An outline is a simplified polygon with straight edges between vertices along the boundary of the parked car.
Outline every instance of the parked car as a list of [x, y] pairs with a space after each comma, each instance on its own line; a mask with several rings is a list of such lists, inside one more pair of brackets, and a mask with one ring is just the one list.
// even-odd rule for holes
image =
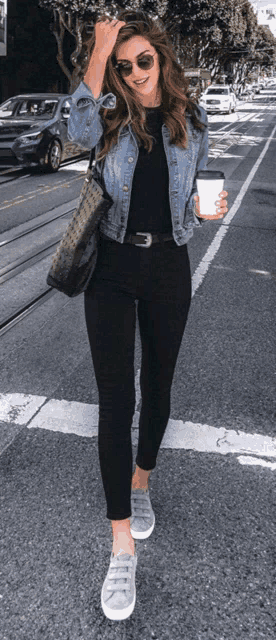
[[225, 112], [229, 114], [235, 111], [236, 107], [236, 97], [234, 91], [230, 85], [210, 85], [207, 89], [202, 96], [199, 103], [207, 112]]
[[11, 167], [41, 165], [48, 171], [55, 172], [59, 169], [61, 162], [69, 158], [86, 153], [84, 149], [75, 143], [69, 140], [67, 132], [67, 123], [70, 113], [70, 96], [65, 94], [41, 93], [35, 94], [18, 95], [9, 99], [0, 105], [0, 166]]

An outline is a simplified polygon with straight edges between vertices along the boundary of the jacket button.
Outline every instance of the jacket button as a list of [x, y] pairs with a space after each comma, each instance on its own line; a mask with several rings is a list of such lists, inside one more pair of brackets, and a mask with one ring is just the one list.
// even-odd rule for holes
[[129, 163], [131, 163], [135, 160], [134, 159], [133, 157], [129, 157], [128, 160]]
[[123, 189], [123, 191], [127, 192], [129, 190], [127, 186], [124, 186]]

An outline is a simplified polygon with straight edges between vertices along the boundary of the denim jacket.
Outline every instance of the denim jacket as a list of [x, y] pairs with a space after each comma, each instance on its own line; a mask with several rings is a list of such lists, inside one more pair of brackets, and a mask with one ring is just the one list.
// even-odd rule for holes
[[[197, 191], [195, 176], [198, 170], [206, 169], [208, 154], [208, 127], [201, 131], [194, 128], [188, 115], [187, 117], [188, 148], [184, 149], [170, 143], [170, 132], [166, 125], [162, 124], [162, 133], [165, 153], [167, 158], [169, 175], [169, 196], [172, 220], [173, 237], [178, 246], [186, 244], [193, 234], [193, 227], [201, 227], [201, 222], [194, 214], [194, 195]], [[113, 204], [100, 223], [100, 230], [111, 239], [123, 243], [127, 227], [133, 177], [139, 153], [139, 148], [137, 138], [130, 124], [120, 128], [118, 141], [110, 150], [103, 160], [98, 163], [98, 168], [104, 180], [105, 188], [113, 200]], [[100, 108], [114, 109], [116, 105], [116, 97], [113, 93], [101, 94], [96, 101], [91, 90], [85, 83], [81, 82], [75, 91], [70, 97], [71, 104], [70, 115], [68, 122], [68, 136], [70, 140], [75, 141], [82, 147], [90, 150], [96, 146], [96, 154], [101, 150], [101, 140], [104, 130], [103, 121], [99, 113]], [[204, 109], [200, 108], [202, 122], [207, 123], [207, 116]]]

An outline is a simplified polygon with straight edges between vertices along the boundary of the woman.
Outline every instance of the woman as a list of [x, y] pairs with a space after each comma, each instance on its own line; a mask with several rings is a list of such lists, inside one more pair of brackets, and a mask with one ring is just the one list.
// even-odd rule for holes
[[[122, 11], [117, 20], [104, 17], [96, 23], [94, 37], [84, 79], [71, 97], [72, 104], [68, 128], [69, 137], [88, 149], [96, 147], [96, 156], [106, 187], [114, 203], [100, 225], [101, 237], [97, 265], [85, 294], [85, 316], [99, 395], [99, 426], [98, 439], [100, 466], [107, 505], [107, 518], [111, 520], [113, 540], [109, 569], [102, 588], [101, 601], [104, 614], [112, 620], [126, 619], [132, 612], [135, 604], [135, 576], [137, 556], [134, 540], [147, 538], [153, 531], [155, 519], [150, 500], [148, 483], [150, 473], [155, 466], [157, 456], [170, 414], [170, 389], [191, 300], [191, 280], [187, 244], [195, 226], [201, 226], [199, 209], [195, 212], [196, 171], [206, 167], [208, 152], [208, 134], [206, 113], [187, 98], [187, 82], [166, 34], [149, 18], [140, 12]], [[136, 300], [142, 348], [142, 360], [140, 382], [142, 401], [140, 416], [138, 449], [134, 474], [132, 467], [131, 428], [135, 407], [134, 352], [136, 312]], [[227, 211], [226, 192], [221, 192], [216, 218], [222, 218]]]

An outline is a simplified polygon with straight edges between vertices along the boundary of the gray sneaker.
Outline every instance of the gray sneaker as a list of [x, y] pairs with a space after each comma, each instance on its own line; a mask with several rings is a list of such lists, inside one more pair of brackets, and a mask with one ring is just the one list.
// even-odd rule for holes
[[126, 553], [120, 553], [115, 556], [111, 553], [109, 569], [102, 588], [101, 597], [101, 602], [102, 608], [107, 618], [111, 620], [123, 620], [129, 617], [134, 610], [136, 598], [135, 575], [137, 563], [137, 552], [133, 555]]
[[148, 489], [135, 489], [131, 488], [131, 503], [132, 515], [130, 518], [130, 530], [133, 538], [138, 539], [147, 539], [151, 534], [155, 525], [155, 515], [152, 508]]

